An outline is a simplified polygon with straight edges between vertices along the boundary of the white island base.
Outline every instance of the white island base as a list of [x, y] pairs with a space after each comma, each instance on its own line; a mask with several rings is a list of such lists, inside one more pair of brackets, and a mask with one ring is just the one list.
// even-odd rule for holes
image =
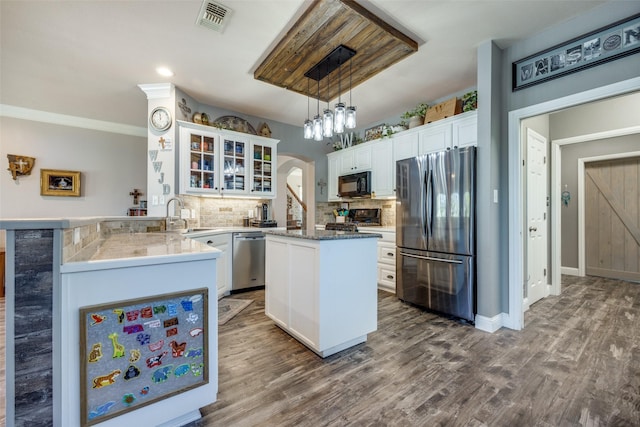
[[377, 240], [378, 234], [350, 233], [328, 231], [304, 232], [284, 232], [268, 231], [266, 235], [266, 314], [281, 328], [323, 358], [367, 341], [367, 335], [377, 329]]

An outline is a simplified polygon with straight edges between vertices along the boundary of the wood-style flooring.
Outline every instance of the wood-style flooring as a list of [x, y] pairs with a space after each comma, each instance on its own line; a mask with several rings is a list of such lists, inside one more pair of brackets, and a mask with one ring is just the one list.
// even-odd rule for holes
[[369, 335], [368, 342], [322, 360], [277, 327], [264, 315], [264, 291], [233, 295], [236, 298], [250, 298], [256, 301], [219, 330], [219, 401], [201, 410], [204, 417], [193, 426], [630, 426], [640, 426], [640, 284], [596, 278], [567, 277], [563, 277], [563, 295], [549, 297], [533, 305], [525, 317], [526, 327], [522, 332], [503, 329], [490, 334], [402, 303], [392, 294], [379, 292], [378, 331]]
[[[640, 284], [603, 279], [564, 276], [562, 295], [549, 297], [533, 305], [525, 315], [526, 327], [522, 332], [505, 329], [490, 334], [402, 303], [392, 294], [379, 292], [378, 331], [369, 335], [367, 342], [322, 360], [277, 327], [264, 315], [264, 291], [236, 294], [233, 298], [248, 298], [256, 301], [219, 329], [219, 401], [202, 409], [203, 418], [190, 426], [545, 426], [640, 426]], [[0, 355], [4, 363], [4, 299], [0, 299]], [[0, 392], [4, 401], [4, 366], [0, 365]], [[1, 408], [0, 426], [4, 424], [4, 408]]]

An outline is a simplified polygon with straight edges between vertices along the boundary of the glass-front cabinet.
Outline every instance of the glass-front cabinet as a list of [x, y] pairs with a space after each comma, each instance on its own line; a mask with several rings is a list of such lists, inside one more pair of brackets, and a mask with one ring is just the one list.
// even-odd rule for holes
[[252, 183], [251, 192], [255, 194], [270, 195], [275, 194], [275, 190], [272, 177], [275, 172], [273, 165], [275, 150], [275, 146], [272, 146], [269, 142], [253, 143], [252, 146], [253, 160], [252, 175]]
[[224, 150], [224, 162], [222, 171], [223, 175], [223, 191], [226, 193], [246, 193], [246, 182], [245, 178], [248, 172], [248, 168], [246, 156], [247, 152], [248, 144], [247, 140], [226, 135], [222, 137]]
[[239, 196], [269, 198], [276, 195], [275, 179], [277, 167], [277, 140], [225, 130], [220, 130], [188, 122], [179, 122], [179, 194], [235, 195]]

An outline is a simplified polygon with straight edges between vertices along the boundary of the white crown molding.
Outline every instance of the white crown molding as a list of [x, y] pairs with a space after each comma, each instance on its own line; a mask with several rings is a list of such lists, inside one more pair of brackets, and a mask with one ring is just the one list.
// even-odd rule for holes
[[0, 117], [7, 117], [33, 121], [53, 124], [81, 128], [140, 137], [147, 137], [148, 133], [146, 127], [141, 127], [119, 123], [98, 120], [37, 110], [4, 104], [0, 104]]
[[173, 83], [158, 83], [156, 84], [139, 84], [138, 86], [147, 96], [147, 100], [155, 99], [170, 98], [173, 88]]
[[553, 140], [552, 143], [560, 145], [565, 145], [585, 142], [603, 139], [606, 139], [636, 134], [640, 133], [640, 126], [632, 126], [629, 127], [598, 132], [588, 134]]

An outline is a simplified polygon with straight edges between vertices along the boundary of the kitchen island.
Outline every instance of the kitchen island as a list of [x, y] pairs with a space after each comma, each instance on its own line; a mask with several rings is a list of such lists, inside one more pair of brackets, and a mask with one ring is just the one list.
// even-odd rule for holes
[[281, 328], [321, 357], [326, 357], [367, 340], [367, 334], [377, 330], [377, 240], [382, 236], [374, 233], [357, 233], [319, 230], [311, 231], [266, 231], [266, 279], [265, 310], [267, 315]]
[[79, 426], [153, 425], [174, 426], [183, 425], [200, 417], [199, 408], [215, 402], [217, 393], [217, 313], [215, 271], [219, 251], [175, 232], [157, 232], [159, 220], [95, 219], [2, 220], [0, 227], [7, 230], [6, 369], [6, 417], [8, 425], [42, 425]]

